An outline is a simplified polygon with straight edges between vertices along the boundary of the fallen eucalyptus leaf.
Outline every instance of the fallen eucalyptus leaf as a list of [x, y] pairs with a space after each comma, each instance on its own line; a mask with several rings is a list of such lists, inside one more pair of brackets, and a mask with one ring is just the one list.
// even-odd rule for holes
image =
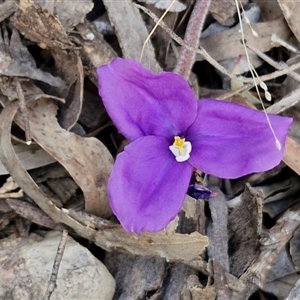
[[[36, 144], [31, 144], [30, 146], [23, 144], [18, 144], [14, 146], [14, 150], [18, 156], [21, 162], [27, 170], [29, 170], [37, 168], [51, 164], [55, 162], [56, 162], [56, 160], [44, 150], [39, 146]], [[4, 166], [0, 160], [0, 175], [5, 175], [9, 174], [9, 173]]]
[[[57, 107], [50, 99], [42, 99], [28, 103], [28, 112], [32, 138], [44, 149], [67, 169], [71, 176], [83, 192], [85, 199], [85, 205], [86, 211], [98, 215], [105, 217], [111, 216], [111, 210], [108, 201], [106, 191], [107, 180], [112, 168], [113, 160], [109, 152], [100, 141], [94, 138], [83, 138], [60, 127], [56, 119]], [[15, 115], [17, 111], [16, 103], [12, 103], [4, 108], [1, 115], [3, 119], [5, 130], [10, 130], [11, 126], [10, 120], [5, 117], [7, 110], [14, 110]], [[23, 119], [19, 113], [14, 120], [21, 128], [23, 125]], [[6, 144], [3, 144], [4, 149], [10, 146]], [[12, 166], [8, 170], [12, 175]], [[18, 182], [17, 182], [22, 189], [24, 187]]]
[[51, 74], [38, 69], [35, 62], [33, 58], [26, 47], [22, 43], [20, 39], [19, 33], [14, 29], [11, 36], [10, 45], [10, 53], [6, 53], [0, 50], [0, 75], [23, 77], [41, 81], [46, 83], [52, 86], [63, 88], [65, 85], [64, 81], [57, 77], [52, 76]]

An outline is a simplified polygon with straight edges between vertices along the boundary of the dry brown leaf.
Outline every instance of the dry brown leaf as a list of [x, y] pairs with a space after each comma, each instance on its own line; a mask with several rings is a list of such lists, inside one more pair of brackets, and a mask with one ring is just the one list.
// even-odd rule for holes
[[14, 1], [6, 1], [5, 3], [1, 4], [0, 5], [0, 22], [1, 22], [11, 15], [11, 14], [17, 10], [17, 3]]
[[[100, 141], [94, 138], [83, 138], [65, 130], [60, 127], [56, 118], [57, 106], [49, 99], [42, 99], [28, 105], [29, 119], [32, 137], [37, 143], [66, 168], [75, 181], [82, 190], [84, 194], [86, 211], [98, 215], [106, 217], [111, 216], [111, 210], [109, 206], [106, 191], [107, 180], [112, 168], [113, 160], [110, 154]], [[18, 114], [15, 120], [22, 128], [23, 121], [20, 115]], [[7, 130], [12, 126], [8, 122], [5, 126]], [[5, 114], [6, 109], [5, 107], [2, 113]], [[8, 171], [11, 173], [11, 167]]]
[[75, 60], [75, 63], [71, 64], [69, 59], [65, 67], [67, 69], [66, 72], [62, 72], [65, 74], [73, 70], [73, 80], [67, 81], [70, 87], [74, 82], [74, 87], [71, 91], [71, 97], [66, 97], [66, 104], [62, 105], [59, 112], [58, 119], [62, 127], [68, 130], [74, 127], [78, 120], [81, 113], [83, 100], [83, 92], [84, 78], [82, 62], [80, 57], [74, 53], [70, 54], [69, 52], [68, 56], [73, 56]]
[[[238, 27], [230, 29], [218, 34], [200, 40], [200, 44], [214, 59], [218, 61], [231, 58], [236, 58], [240, 55], [245, 53], [244, 47], [240, 41], [241, 39], [241, 35], [239, 25]], [[283, 40], [287, 40], [291, 35], [291, 33], [284, 19], [277, 19], [277, 20], [261, 23], [252, 24], [253, 29], [258, 33], [258, 37], [254, 37], [250, 28], [247, 26], [244, 27], [245, 38], [248, 44], [255, 45], [261, 52], [266, 52], [275, 46], [274, 45], [271, 40], [271, 35], [275, 34]], [[201, 60], [203, 59], [200, 55], [196, 55], [196, 60]]]
[[277, 0], [267, 0], [269, 1], [263, 0], [254, 0], [255, 3], [259, 6], [261, 10], [262, 20], [265, 21], [269, 21], [277, 19], [281, 17], [282, 17], [282, 12], [280, 8]]
[[[19, 158], [19, 159], [26, 169], [27, 170], [29, 170], [37, 168], [56, 162], [56, 160], [44, 150], [42, 148], [35, 144], [31, 144], [30, 146], [23, 144], [19, 144], [14, 146], [14, 150], [17, 154]], [[1, 162], [0, 163], [0, 175], [5, 175], [10, 173], [5, 169], [5, 168]]]
[[52, 76], [51, 74], [37, 69], [36, 64], [33, 58], [26, 47], [22, 44], [20, 38], [19, 33], [14, 29], [11, 36], [10, 45], [10, 53], [6, 53], [0, 50], [0, 75], [23, 77], [41, 81], [46, 83], [52, 86], [63, 88], [65, 85], [64, 81], [57, 77]]
[[[151, 69], [156, 72], [162, 71], [155, 58], [155, 53], [150, 40], [147, 46], [143, 49], [143, 45], [148, 36], [148, 32], [146, 28], [145, 24], [137, 8], [133, 5], [131, 0], [127, 0], [119, 1], [117, 6], [114, 1], [108, 0], [104, 0], [103, 2], [107, 10], [110, 20], [114, 24], [119, 43], [123, 53], [123, 56], [127, 58], [132, 58], [137, 60], [144, 64]], [[141, 57], [142, 51], [143, 55], [141, 59]]]
[[300, 10], [299, 1], [295, 0], [278, 0], [278, 2], [282, 10], [284, 16], [290, 28], [299, 42], [300, 42], [300, 29], [299, 18]]
[[[230, 236], [229, 242], [230, 254], [231, 254], [229, 259], [230, 263], [230, 273], [237, 277], [241, 276], [258, 254], [259, 244], [259, 237], [261, 232], [262, 212], [262, 207], [263, 195], [261, 191], [257, 191], [248, 184], [246, 184], [245, 189], [241, 197], [241, 201], [238, 205], [234, 207], [228, 219], [229, 236]], [[244, 221], [246, 217], [248, 221]]]
[[58, 230], [62, 230], [63, 227], [58, 225], [38, 207], [22, 200], [14, 199], [6, 199], [6, 201], [11, 208], [19, 215], [39, 225]]
[[86, 14], [90, 12], [94, 5], [92, 0], [76, 0], [76, 5], [75, 3], [71, 5], [69, 0], [34, 0], [35, 3], [40, 5], [44, 9], [54, 15], [58, 17], [61, 23], [67, 31], [71, 30], [85, 19]]
[[[60, 127], [56, 119], [56, 114], [57, 108], [50, 99], [44, 99], [32, 104], [29, 108], [29, 117], [32, 136], [37, 143], [38, 143], [50, 154], [65, 167], [83, 192], [85, 197], [85, 208], [87, 212], [103, 217], [107, 217], [111, 216], [111, 210], [108, 201], [106, 190], [107, 181], [113, 165], [113, 160], [111, 155], [103, 144], [98, 140], [94, 138], [83, 138], [65, 130]], [[17, 119], [20, 123], [22, 122], [19, 115]]]
[[74, 48], [73, 44], [70, 42], [65, 30], [58, 19], [51, 14], [47, 10], [43, 10], [39, 5], [34, 4], [34, 2], [30, 0], [20, 0], [18, 9], [15, 13], [11, 19], [11, 21], [14, 27], [19, 30], [21, 34], [31, 41], [39, 43], [41, 48], [56, 48], [54, 47], [63, 48]]
[[97, 86], [97, 79], [96, 75], [95, 68], [110, 62], [114, 57], [118, 57], [116, 53], [110, 45], [106, 42], [101, 34], [97, 32], [95, 28], [88, 22], [83, 23], [85, 24], [79, 24], [76, 28], [80, 36], [75, 37], [77, 41], [81, 46], [81, 55], [84, 59], [86, 64], [88, 64], [88, 68], [85, 69], [86, 73], [91, 81]]
[[[212, 15], [217, 21], [219, 23], [225, 26], [230, 26], [234, 24], [235, 20], [236, 10], [237, 12], [235, 0], [225, 0], [221, 1], [217, 0], [212, 0], [210, 8], [210, 11]], [[247, 4], [248, 0], [243, 0], [241, 1], [240, 1], [243, 5]]]

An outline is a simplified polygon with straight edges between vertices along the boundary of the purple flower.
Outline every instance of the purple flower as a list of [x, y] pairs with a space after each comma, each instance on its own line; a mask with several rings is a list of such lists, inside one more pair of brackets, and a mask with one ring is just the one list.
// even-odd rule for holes
[[186, 81], [178, 75], [170, 72], [155, 74], [134, 60], [117, 58], [110, 63], [98, 68], [99, 92], [109, 115], [119, 130], [131, 143], [117, 157], [108, 185], [108, 192], [112, 209], [125, 230], [138, 233], [142, 230], [153, 232], [163, 230], [181, 209], [194, 168], [222, 178], [236, 178], [250, 173], [268, 170], [279, 164], [283, 156], [286, 137], [292, 119], [269, 114], [270, 121], [276, 135], [282, 146], [280, 150], [276, 147], [274, 137], [263, 113], [232, 103], [209, 99], [197, 100], [193, 92]]

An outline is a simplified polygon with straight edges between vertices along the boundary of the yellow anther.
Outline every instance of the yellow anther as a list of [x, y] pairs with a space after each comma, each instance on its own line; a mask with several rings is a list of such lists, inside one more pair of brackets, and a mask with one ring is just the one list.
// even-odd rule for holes
[[185, 153], [184, 145], [185, 141], [185, 138], [180, 138], [179, 136], [175, 136], [174, 139], [174, 141], [173, 146], [177, 147], [179, 151], [180, 155], [184, 155]]
[[170, 146], [169, 147], [170, 151], [172, 152], [175, 157], [177, 162], [182, 162], [186, 161], [190, 158], [190, 154], [192, 149], [192, 146], [190, 142], [185, 140], [185, 138], [181, 138], [178, 136], [174, 136], [174, 143]]

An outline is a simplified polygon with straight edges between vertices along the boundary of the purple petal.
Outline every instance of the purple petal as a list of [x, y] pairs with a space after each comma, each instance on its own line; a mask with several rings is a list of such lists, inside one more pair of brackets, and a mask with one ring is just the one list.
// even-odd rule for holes
[[188, 187], [192, 172], [192, 167], [186, 162], [180, 163], [176, 162], [175, 158], [168, 148], [169, 144], [168, 140], [162, 137], [146, 136], [138, 139], [126, 147], [124, 151], [117, 156], [116, 162], [109, 180], [108, 191], [110, 199], [110, 203], [113, 211], [126, 231], [139, 233], [142, 230], [153, 232], [159, 231], [165, 228], [181, 209]]
[[124, 59], [116, 58], [112, 62], [97, 69], [99, 85], [99, 92], [108, 113], [113, 121], [124, 136], [132, 141], [140, 137], [147, 135], [157, 135], [170, 138], [174, 136], [183, 134], [186, 130], [193, 122], [197, 113], [197, 101], [193, 92], [186, 81], [178, 75], [170, 72], [164, 72], [160, 74], [155, 74], [136, 61], [129, 59]]
[[192, 151], [190, 155], [189, 163], [204, 172], [210, 174], [223, 178], [236, 178], [251, 173], [269, 170], [279, 164], [283, 157], [287, 133], [292, 120], [291, 118], [282, 117], [274, 115], [269, 115], [270, 121], [277, 137], [281, 144], [281, 150], [277, 149], [274, 138], [267, 122], [265, 114], [237, 104], [215, 100], [204, 99], [199, 101], [198, 110], [198, 115], [194, 123], [188, 130], [186, 137], [192, 144]]

